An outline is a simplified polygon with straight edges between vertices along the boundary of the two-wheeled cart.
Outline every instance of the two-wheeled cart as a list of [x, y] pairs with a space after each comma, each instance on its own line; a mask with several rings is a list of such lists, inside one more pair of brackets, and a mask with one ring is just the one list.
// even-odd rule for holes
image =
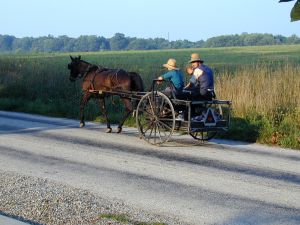
[[134, 110], [134, 114], [136, 118], [136, 124], [141, 138], [151, 144], [160, 145], [168, 141], [174, 132], [179, 132], [191, 135], [194, 139], [204, 141], [210, 140], [212, 138], [219, 132], [228, 131], [230, 124], [231, 101], [225, 100], [189, 100], [176, 98], [175, 96], [169, 97], [162, 91], [158, 90], [157, 80], [153, 80], [151, 91], [145, 92], [135, 92], [103, 91], [98, 92], [100, 94], [117, 95], [124, 98], [128, 98], [139, 102]]

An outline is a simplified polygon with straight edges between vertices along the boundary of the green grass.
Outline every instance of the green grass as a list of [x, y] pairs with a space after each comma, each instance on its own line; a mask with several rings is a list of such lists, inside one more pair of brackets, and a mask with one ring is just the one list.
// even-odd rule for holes
[[[220, 135], [220, 137], [262, 143], [272, 144], [272, 139], [276, 135], [277, 139], [275, 144], [282, 146], [300, 149], [300, 121], [299, 117], [300, 99], [300, 45], [281, 46], [237, 47], [170, 50], [150, 51], [94, 52], [70, 53], [74, 56], [80, 55], [83, 59], [92, 63], [111, 68], [122, 68], [129, 71], [135, 71], [141, 74], [147, 90], [150, 86], [152, 80], [165, 72], [162, 65], [171, 57], [176, 59], [179, 67], [183, 68], [188, 61], [192, 52], [198, 52], [207, 64], [211, 66], [215, 72], [216, 88], [217, 95], [219, 99], [233, 100], [233, 117], [231, 129], [228, 133]], [[80, 82], [71, 83], [68, 79], [69, 72], [66, 65], [70, 62], [69, 53], [45, 53], [41, 54], [10, 54], [0, 55], [0, 109], [5, 110], [18, 111], [78, 119], [81, 92], [80, 87]], [[97, 104], [91, 100], [86, 109], [86, 120], [94, 120], [103, 121]], [[113, 123], [119, 121], [124, 108], [118, 104], [112, 105], [108, 103], [109, 116]], [[135, 121], [132, 117], [124, 125], [135, 126]]]
[[136, 221], [132, 221], [127, 215], [123, 214], [113, 214], [109, 213], [107, 214], [100, 214], [99, 217], [103, 219], [107, 219], [118, 222], [127, 224], [130, 223], [134, 224], [135, 225], [166, 225], [168, 224], [157, 222], [153, 222], [149, 223], [149, 222]]
[[121, 214], [102, 214], [101, 213], [100, 218], [108, 219], [119, 222], [124, 223], [129, 223], [130, 221], [127, 215]]

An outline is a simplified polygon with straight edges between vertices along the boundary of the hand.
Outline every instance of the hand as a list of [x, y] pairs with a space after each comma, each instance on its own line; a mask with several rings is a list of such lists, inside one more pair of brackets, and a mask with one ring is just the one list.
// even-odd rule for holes
[[158, 77], [158, 79], [156, 83], [158, 84], [158, 85], [162, 83], [163, 78], [162, 77]]

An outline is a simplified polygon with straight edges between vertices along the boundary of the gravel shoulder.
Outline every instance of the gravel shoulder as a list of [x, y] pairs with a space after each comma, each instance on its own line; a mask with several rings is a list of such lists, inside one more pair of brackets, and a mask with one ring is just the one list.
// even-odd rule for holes
[[179, 224], [181, 223], [170, 218], [166, 218], [159, 215], [154, 215], [135, 208], [130, 207], [119, 200], [109, 200], [95, 195], [89, 191], [76, 188], [70, 186], [44, 179], [21, 175], [15, 173], [0, 170], [0, 212], [9, 216], [13, 216], [28, 223], [37, 225], [40, 224], [54, 225], [59, 224], [71, 225], [78, 224], [94, 224], [98, 225], [107, 224], [115, 225], [120, 224], [143, 224], [148, 225], [157, 223], [160, 224]]

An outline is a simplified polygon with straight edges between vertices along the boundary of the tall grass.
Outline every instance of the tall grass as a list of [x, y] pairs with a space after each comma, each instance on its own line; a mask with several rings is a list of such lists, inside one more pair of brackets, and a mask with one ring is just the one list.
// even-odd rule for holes
[[227, 71], [216, 78], [216, 88], [219, 97], [226, 99], [231, 99], [233, 102], [233, 106], [236, 116], [244, 117], [250, 113], [248, 112], [254, 112], [268, 116], [273, 118], [280, 111], [289, 112], [295, 110], [300, 104], [300, 66], [288, 64], [281, 66], [276, 66], [275, 69], [272, 65], [264, 64], [256, 64], [252, 66], [241, 66], [234, 71]]
[[[160, 51], [139, 51], [92, 53], [78, 53], [72, 55], [81, 55], [83, 59], [92, 63], [111, 68], [119, 68], [140, 73], [148, 89], [153, 79], [165, 72], [161, 65], [171, 57], [176, 59], [179, 67], [183, 68], [189, 59], [191, 52], [199, 52], [205, 62], [212, 67], [215, 72], [217, 98], [232, 100], [233, 104], [233, 114], [232, 129], [222, 137], [242, 140], [276, 144], [300, 149], [300, 67], [300, 45], [294, 46], [241, 47], [208, 49], [195, 49]], [[79, 82], [71, 83], [68, 79], [67, 65], [70, 60], [68, 54], [60, 53], [58, 54], [0, 55], [0, 109], [20, 111], [73, 118], [78, 118], [81, 91]], [[93, 120], [99, 116], [97, 103], [91, 102], [86, 110], [86, 119]], [[114, 105], [109, 105], [109, 111], [115, 122], [120, 117], [113, 112], [124, 110]]]
[[[216, 80], [216, 89], [219, 97], [225, 99], [230, 99], [233, 103], [234, 118], [242, 118], [247, 121], [248, 125], [241, 130], [235, 127], [236, 130], [242, 133], [248, 133], [243, 139], [248, 140], [256, 141], [264, 143], [277, 144], [288, 147], [296, 148], [300, 148], [300, 69], [298, 65], [289, 64], [281, 65], [276, 65], [270, 64], [256, 64], [252, 66], [240, 66], [234, 71], [227, 71], [220, 75]], [[242, 135], [238, 134], [237, 139], [241, 139]], [[246, 131], [247, 128], [252, 130], [253, 132]], [[234, 126], [241, 126], [240, 122]]]

